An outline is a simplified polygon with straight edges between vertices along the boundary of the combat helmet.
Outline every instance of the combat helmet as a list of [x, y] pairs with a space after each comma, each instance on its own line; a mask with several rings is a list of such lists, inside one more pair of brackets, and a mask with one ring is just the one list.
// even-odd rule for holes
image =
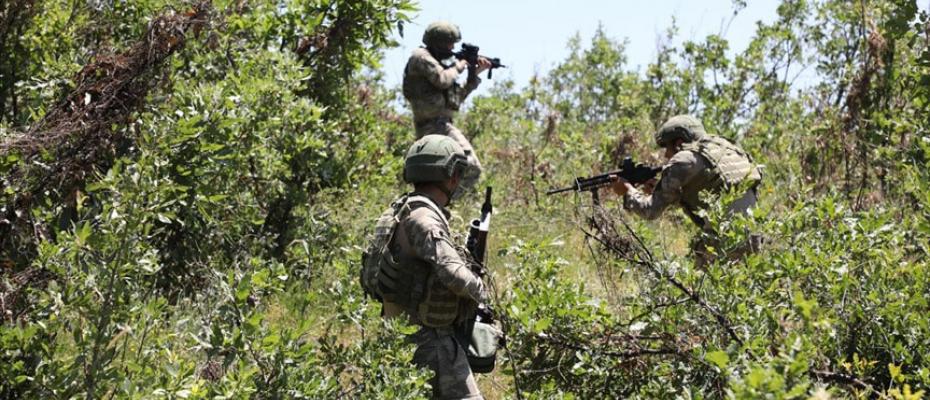
[[424, 33], [422, 40], [425, 45], [431, 48], [442, 49], [461, 40], [461, 33], [459, 27], [452, 23], [445, 21], [437, 21], [428, 25]]
[[426, 135], [415, 142], [406, 154], [404, 166], [404, 180], [409, 183], [436, 182], [444, 181], [454, 176], [457, 169], [461, 172], [467, 165], [467, 157], [464, 151], [458, 143], [450, 137], [442, 135]]
[[700, 120], [690, 115], [682, 114], [673, 117], [666, 121], [656, 132], [654, 136], [657, 146], [664, 147], [678, 139], [682, 139], [686, 142], [692, 142], [702, 138], [707, 134]]

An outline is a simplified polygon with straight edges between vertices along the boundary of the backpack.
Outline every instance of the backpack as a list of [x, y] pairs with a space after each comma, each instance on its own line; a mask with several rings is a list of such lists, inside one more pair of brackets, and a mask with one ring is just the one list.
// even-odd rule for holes
[[401, 220], [410, 213], [412, 204], [423, 204], [442, 216], [438, 207], [427, 198], [419, 195], [404, 195], [392, 203], [380, 216], [376, 222], [374, 230], [368, 239], [368, 245], [362, 255], [360, 277], [360, 283], [366, 294], [379, 301], [397, 303], [409, 309], [414, 309], [425, 296], [428, 267], [420, 264], [400, 265], [391, 251], [391, 245]]
[[394, 201], [380, 216], [375, 223], [374, 230], [368, 239], [368, 245], [362, 254], [360, 276], [360, 282], [365, 294], [379, 301], [383, 301], [383, 290], [379, 283], [382, 263], [387, 262], [386, 257], [391, 258], [389, 246], [395, 234], [399, 220], [401, 210], [408, 200], [406, 195]]

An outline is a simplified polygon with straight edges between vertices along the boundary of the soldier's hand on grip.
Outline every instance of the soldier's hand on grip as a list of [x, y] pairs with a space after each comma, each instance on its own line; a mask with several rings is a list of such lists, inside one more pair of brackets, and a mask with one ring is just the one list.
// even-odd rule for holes
[[492, 65], [491, 61], [487, 58], [479, 55], [478, 60], [477, 68], [476, 72], [479, 74], [489, 69]]
[[611, 182], [611, 188], [616, 194], [620, 196], [624, 196], [628, 192], [631, 187], [630, 183], [626, 180], [617, 175], [611, 175], [612, 184]]

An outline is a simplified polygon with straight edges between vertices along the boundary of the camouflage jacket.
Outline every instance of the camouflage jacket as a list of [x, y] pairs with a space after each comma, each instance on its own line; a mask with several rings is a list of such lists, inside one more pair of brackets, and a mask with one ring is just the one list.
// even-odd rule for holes
[[442, 64], [424, 48], [417, 48], [413, 52], [405, 68], [403, 82], [403, 94], [411, 106], [414, 116], [415, 124], [441, 117], [452, 118], [467, 96], [479, 86], [480, 80], [476, 74], [469, 74], [465, 87], [458, 85], [457, 80], [462, 71], [454, 65], [447, 67]]
[[469, 267], [458, 251], [451, 238], [448, 221], [449, 215], [447, 210], [438, 206], [434, 207], [418, 202], [412, 203], [410, 213], [399, 222], [398, 232], [391, 250], [403, 264], [421, 263], [427, 265], [426, 292], [424, 300], [418, 305], [417, 310], [405, 310], [414, 321], [423, 325], [434, 327], [450, 326], [466, 312], [467, 308], [487, 301], [487, 295], [484, 283]]
[[[686, 148], [674, 154], [664, 168], [660, 179], [651, 196], [636, 188], [629, 190], [624, 200], [625, 208], [647, 219], [655, 219], [664, 212], [670, 205], [681, 205], [696, 224], [703, 225], [695, 216], [708, 206], [701, 198], [701, 192], [707, 190], [713, 192], [724, 186], [725, 175], [733, 170], [724, 164], [723, 169], [713, 163], [695, 146], [686, 146]], [[757, 180], [761, 179], [757, 169], [741, 149], [730, 143], [729, 148], [739, 151], [724, 149], [719, 151], [728, 151], [728, 156], [744, 160], [737, 167], [746, 179]], [[733, 213], [746, 211], [755, 204], [755, 192], [751, 189], [742, 197], [728, 205], [728, 212]], [[723, 139], [712, 138], [713, 141], [718, 142]]]

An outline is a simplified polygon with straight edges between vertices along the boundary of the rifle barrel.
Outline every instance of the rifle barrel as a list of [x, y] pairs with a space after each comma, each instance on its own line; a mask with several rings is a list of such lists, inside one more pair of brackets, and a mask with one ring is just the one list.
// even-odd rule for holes
[[547, 195], [549, 195], [570, 191], [576, 190], [576, 186], [573, 186], [569, 187], [553, 189], [552, 189], [546, 192]]

